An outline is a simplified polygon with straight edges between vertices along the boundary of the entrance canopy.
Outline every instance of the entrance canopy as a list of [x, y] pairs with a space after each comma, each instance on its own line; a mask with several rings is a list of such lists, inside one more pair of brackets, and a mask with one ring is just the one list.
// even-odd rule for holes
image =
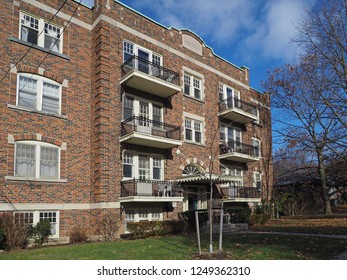
[[211, 179], [213, 182], [214, 183], [226, 183], [234, 181], [229, 177], [221, 177], [215, 174], [208, 174], [202, 175], [204, 174], [200, 174], [198, 175], [189, 175], [176, 178], [175, 182], [176, 181], [180, 183], [185, 183], [204, 184], [209, 184]]

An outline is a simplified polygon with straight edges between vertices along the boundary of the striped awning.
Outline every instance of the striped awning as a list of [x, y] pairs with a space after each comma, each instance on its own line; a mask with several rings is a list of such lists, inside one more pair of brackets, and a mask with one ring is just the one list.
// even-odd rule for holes
[[215, 174], [209, 174], [203, 175], [199, 174], [201, 175], [189, 175], [176, 178], [175, 181], [181, 183], [188, 183], [205, 184], [209, 184], [211, 179], [213, 182], [214, 183], [225, 183], [234, 182], [238, 181], [229, 176], [219, 176]]

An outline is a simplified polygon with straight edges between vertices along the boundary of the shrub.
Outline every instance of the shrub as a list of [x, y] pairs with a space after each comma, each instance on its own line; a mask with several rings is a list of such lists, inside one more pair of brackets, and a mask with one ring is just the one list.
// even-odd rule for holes
[[116, 214], [111, 213], [106, 213], [99, 219], [97, 229], [97, 233], [102, 235], [105, 241], [113, 241], [116, 239], [116, 235], [118, 228], [118, 223], [119, 221]]
[[130, 234], [133, 239], [137, 239], [149, 237], [154, 236], [158, 236], [170, 234], [179, 234], [183, 233], [184, 227], [185, 225], [183, 221], [143, 221], [139, 222], [127, 222], [127, 228]]
[[36, 225], [32, 226], [31, 232], [31, 236], [34, 240], [35, 244], [38, 246], [42, 246], [43, 243], [48, 242], [49, 235], [51, 234], [51, 225], [49, 219], [43, 219], [45, 220], [40, 220]]
[[6, 240], [4, 232], [2, 228], [0, 228], [0, 250], [2, 250], [6, 248]]
[[225, 210], [230, 216], [230, 222], [233, 223], [245, 223], [250, 224], [251, 210], [252, 209], [244, 207], [242, 208], [230, 208]]
[[264, 224], [270, 220], [271, 219], [271, 215], [272, 207], [270, 203], [263, 202], [261, 203], [256, 205], [254, 211], [254, 213], [252, 217], [252, 223], [255, 224]]
[[14, 222], [14, 218], [12, 213], [4, 213], [0, 221], [0, 228], [2, 229], [3, 233], [3, 244], [2, 246], [6, 249], [13, 250], [11, 249], [25, 248], [28, 244], [29, 239], [31, 232], [31, 226], [27, 224], [22, 224], [16, 223]]
[[78, 227], [73, 227], [70, 232], [70, 236], [69, 234], [70, 239], [70, 243], [82, 243], [87, 242], [88, 238], [88, 231], [86, 228]]

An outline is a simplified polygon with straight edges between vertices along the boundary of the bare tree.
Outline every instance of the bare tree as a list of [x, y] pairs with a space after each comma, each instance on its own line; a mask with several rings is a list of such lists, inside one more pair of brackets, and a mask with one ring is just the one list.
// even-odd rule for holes
[[288, 146], [293, 152], [297, 149], [305, 151], [307, 157], [313, 157], [319, 176], [320, 184], [325, 211], [326, 215], [331, 213], [329, 190], [326, 180], [326, 159], [330, 152], [330, 147], [336, 147], [341, 145], [341, 140], [346, 132], [341, 125], [339, 118], [332, 116], [330, 109], [321, 97], [324, 96], [330, 96], [331, 92], [327, 92], [327, 87], [328, 79], [324, 70], [317, 66], [319, 62], [316, 57], [309, 56], [302, 58], [298, 65], [288, 65], [282, 68], [276, 69], [269, 77], [265, 85], [267, 91], [272, 94], [272, 104], [274, 108], [281, 110], [281, 129], [277, 131], [283, 138]]
[[[314, 67], [320, 67], [320, 71], [324, 72], [326, 80], [325, 82], [326, 90], [317, 92], [329, 110], [333, 117], [337, 119], [344, 128], [347, 128], [347, 35], [347, 0], [323, 0], [318, 3], [308, 12], [306, 17], [298, 26], [298, 36], [293, 40], [303, 48], [305, 56], [315, 57]], [[345, 142], [345, 148], [347, 143]]]

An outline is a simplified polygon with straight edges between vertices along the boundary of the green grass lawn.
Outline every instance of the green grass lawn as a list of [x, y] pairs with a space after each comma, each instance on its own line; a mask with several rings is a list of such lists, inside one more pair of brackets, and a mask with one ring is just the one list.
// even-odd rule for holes
[[[157, 238], [151, 238], [140, 240], [125, 240], [113, 242], [98, 242], [75, 245], [53, 246], [28, 249], [0, 254], [0, 259], [15, 260], [178, 260], [201, 259], [209, 258], [205, 255], [201, 257], [197, 255], [196, 235], [183, 235], [181, 236], [169, 236]], [[317, 260], [321, 259], [325, 260], [331, 258], [347, 249], [347, 240], [342, 240], [326, 238], [283, 235], [247, 233], [243, 234], [235, 234], [224, 236], [223, 249], [225, 253], [214, 256], [213, 258], [220, 259], [249, 260], [291, 260], [310, 259]], [[202, 247], [206, 253], [208, 247], [207, 238], [202, 241]], [[218, 247], [218, 237], [214, 237], [214, 243], [215, 251]]]

